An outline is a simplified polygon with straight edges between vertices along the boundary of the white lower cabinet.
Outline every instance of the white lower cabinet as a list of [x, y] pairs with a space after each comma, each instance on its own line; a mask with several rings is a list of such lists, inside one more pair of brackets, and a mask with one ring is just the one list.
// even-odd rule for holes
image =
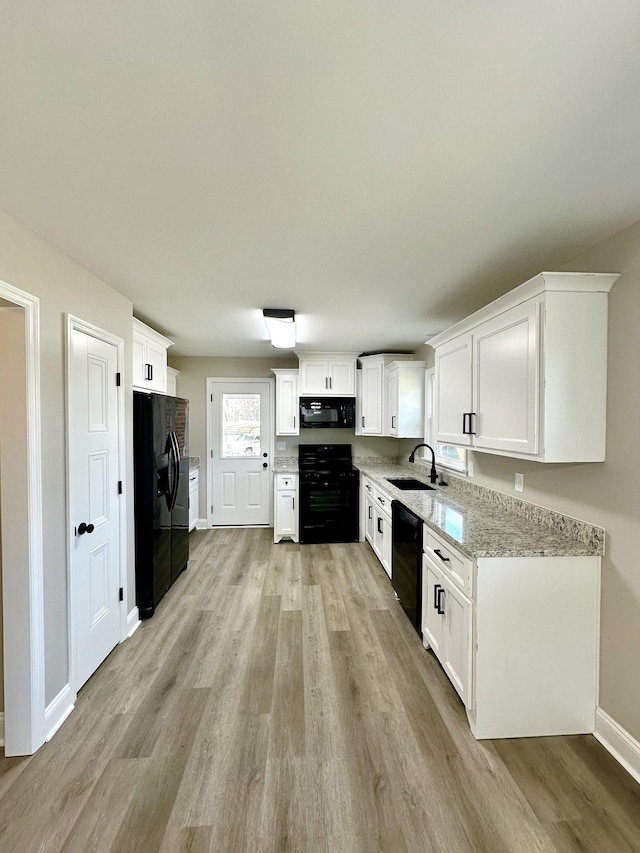
[[470, 706], [470, 695], [471, 649], [470, 645], [471, 631], [472, 606], [470, 600], [453, 585], [443, 571], [424, 554], [423, 559], [423, 642], [432, 648], [466, 707]]
[[366, 511], [365, 524], [365, 537], [370, 543], [373, 550], [390, 579], [392, 572], [392, 531], [391, 498], [384, 492], [374, 485], [371, 493], [365, 490], [365, 507]]
[[284, 538], [288, 538], [295, 542], [299, 542], [298, 521], [298, 478], [296, 474], [277, 474], [274, 478], [274, 542], [278, 543]]
[[198, 518], [199, 504], [199, 469], [190, 469], [189, 474], [189, 531], [193, 530], [196, 526]]
[[464, 703], [473, 735], [478, 739], [558, 735], [594, 732], [595, 723], [597, 659], [597, 634], [600, 557], [590, 556], [528, 557], [479, 557], [473, 561], [425, 525], [423, 565], [422, 631], [424, 647], [431, 647]]

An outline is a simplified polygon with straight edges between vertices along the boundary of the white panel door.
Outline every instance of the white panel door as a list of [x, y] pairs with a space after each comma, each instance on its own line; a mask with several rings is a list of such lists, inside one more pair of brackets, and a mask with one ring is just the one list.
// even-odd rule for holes
[[74, 627], [75, 661], [74, 687], [77, 691], [98, 667], [119, 641], [119, 564], [120, 542], [118, 494], [119, 461], [118, 430], [118, 408], [116, 376], [118, 366], [116, 346], [74, 329], [71, 333], [71, 354], [69, 366], [69, 448], [71, 535], [71, 574]]
[[270, 521], [271, 479], [271, 433], [272, 405], [271, 398], [272, 380], [209, 380], [209, 442], [211, 467], [209, 505], [210, 526], [268, 525]]

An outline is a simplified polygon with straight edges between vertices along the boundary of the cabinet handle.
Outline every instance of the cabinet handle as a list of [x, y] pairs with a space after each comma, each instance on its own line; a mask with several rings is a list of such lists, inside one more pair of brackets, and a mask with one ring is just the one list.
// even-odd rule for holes
[[384, 506], [386, 501], [379, 496], [377, 498], [380, 503]]
[[391, 428], [394, 429], [395, 427], [395, 420], [396, 416], [395, 415], [391, 417]]
[[438, 593], [442, 588], [440, 584], [434, 584], [433, 591], [434, 589], [434, 595], [433, 608], [439, 613], [439, 606], [438, 601], [439, 597]]
[[[463, 428], [462, 433], [468, 435], [476, 435], [475, 425], [472, 419], [476, 417], [476, 412], [469, 412], [467, 413], [463, 413]], [[467, 417], [468, 419], [468, 427], [467, 424]]]
[[372, 517], [372, 508], [371, 504], [368, 508], [368, 518], [371, 519]]
[[295, 497], [293, 497], [292, 500], [292, 509], [295, 510]]
[[153, 365], [149, 363], [145, 363], [145, 379], [148, 380], [152, 380], [153, 378]]
[[329, 389], [333, 390], [332, 389], [332, 377], [329, 377]]
[[437, 606], [437, 612], [441, 615], [445, 615], [445, 608], [441, 600], [445, 597], [445, 592], [444, 588], [440, 587], [438, 591]]
[[366, 427], [365, 426], [365, 416], [362, 416], [362, 428]]
[[328, 379], [329, 378], [325, 377], [325, 389], [328, 389]]
[[377, 524], [378, 533], [383, 534], [383, 530], [381, 528], [382, 519], [378, 517]]
[[434, 553], [439, 557], [441, 561], [446, 562], [450, 562], [450, 558], [443, 556], [440, 550], [441, 549], [434, 549]]

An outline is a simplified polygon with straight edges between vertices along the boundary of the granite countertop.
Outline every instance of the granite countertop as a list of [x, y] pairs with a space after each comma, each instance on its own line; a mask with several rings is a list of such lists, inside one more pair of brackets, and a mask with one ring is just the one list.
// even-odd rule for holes
[[603, 554], [605, 532], [600, 528], [589, 525], [497, 492], [467, 483], [457, 478], [446, 476], [449, 486], [435, 486], [434, 491], [403, 491], [391, 485], [385, 478], [412, 477], [428, 483], [428, 469], [408, 464], [370, 464], [356, 460], [355, 466], [377, 484], [393, 499], [397, 499], [458, 549], [473, 558], [487, 557], [576, 556]]
[[194, 457], [189, 457], [189, 468], [190, 470], [199, 468], [200, 466], [200, 458], [201, 457], [198, 456]]
[[298, 473], [298, 456], [288, 457], [280, 456], [282, 457], [274, 457], [274, 460], [272, 468], [274, 473]]

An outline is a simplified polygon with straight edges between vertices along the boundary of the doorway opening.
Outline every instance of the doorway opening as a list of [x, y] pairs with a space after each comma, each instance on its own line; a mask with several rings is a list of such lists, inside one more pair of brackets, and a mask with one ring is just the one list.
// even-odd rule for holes
[[3, 402], [0, 415], [0, 561], [2, 568], [2, 610], [4, 626], [3, 662], [4, 666], [4, 735], [6, 756], [33, 754], [44, 743], [45, 725], [44, 635], [42, 533], [42, 507], [40, 423], [39, 320], [39, 299], [0, 281], [0, 392]]

